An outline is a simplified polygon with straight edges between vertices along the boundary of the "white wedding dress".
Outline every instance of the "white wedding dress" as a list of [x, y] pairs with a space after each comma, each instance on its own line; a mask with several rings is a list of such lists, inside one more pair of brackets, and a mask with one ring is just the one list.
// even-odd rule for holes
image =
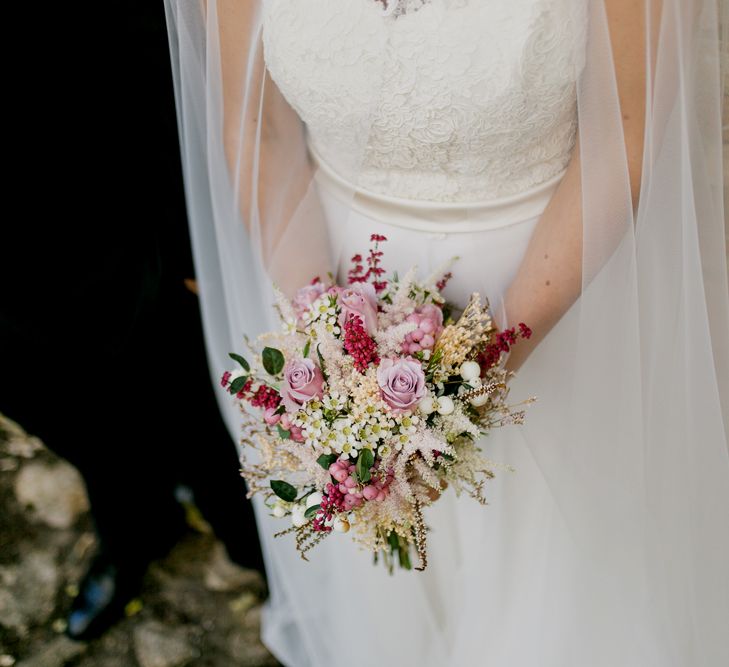
[[[494, 429], [481, 443], [492, 460], [505, 466], [486, 487], [487, 507], [448, 491], [427, 511], [429, 564], [425, 572], [388, 572], [344, 535], [331, 535], [301, 560], [290, 535], [273, 538], [289, 521], [273, 518], [258, 494], [253, 498], [271, 592], [262, 617], [263, 641], [286, 667], [724, 667], [729, 664], [729, 428], [729, 290], [727, 278], [726, 170], [721, 155], [722, 63], [729, 23], [721, 0], [656, 0], [630, 4], [586, 0], [165, 0], [190, 228], [211, 377], [215, 384], [231, 363], [229, 351], [244, 352], [244, 339], [278, 327], [272, 282], [288, 294], [329, 268], [345, 283], [352, 254], [366, 253], [371, 233], [385, 234], [383, 267], [400, 275], [415, 262], [423, 276], [457, 254], [445, 294], [460, 303], [474, 290], [489, 298], [499, 327], [504, 323], [503, 294], [518, 270], [553, 195], [580, 214], [575, 238], [558, 239], [547, 229], [553, 264], [561, 248], [582, 245], [581, 283], [576, 299], [559, 289], [564, 313], [531, 353], [511, 383], [511, 403], [536, 395], [523, 424]], [[219, 404], [235, 441], [240, 440], [240, 412], [228, 393], [218, 391]], [[627, 129], [644, 139], [639, 191], [635, 187]], [[632, 107], [642, 87], [646, 113]], [[616, 24], [611, 21], [625, 11], [636, 20]], [[555, 266], [555, 281], [575, 277]], [[636, 67], [623, 68], [615, 48]]]
[[[351, 255], [367, 251], [370, 233], [385, 234], [383, 267], [402, 274], [414, 263], [424, 276], [454, 255], [459, 255], [445, 296], [463, 304], [474, 289], [491, 299], [495, 315], [503, 319], [500, 297], [516, 272], [538, 219], [563, 175], [576, 135], [575, 72], [582, 56], [583, 18], [577, 3], [558, 0], [486, 0], [480, 3], [410, 1], [388, 15], [381, 4], [367, 0], [272, 0], [266, 4], [262, 27], [266, 64], [279, 89], [306, 124], [309, 151], [318, 166], [317, 185], [344, 283]], [[345, 538], [328, 539], [311, 552], [309, 564], [283, 553], [292, 545], [268, 542], [267, 558], [282, 559], [297, 572], [286, 589], [273, 583], [274, 596], [264, 618], [264, 641], [288, 667], [362, 666], [431, 667], [577, 665], [565, 658], [563, 636], [531, 642], [544, 631], [568, 633], [575, 610], [565, 607], [564, 563], [549, 561], [546, 541], [561, 531], [559, 512], [539, 470], [514, 425], [494, 431], [483, 445], [492, 460], [515, 467], [515, 472], [500, 471], [487, 488], [488, 507], [449, 492], [425, 513], [430, 529], [428, 570], [391, 576]], [[366, 91], [368, 69], [375, 32], [389, 31], [384, 103], [376, 115], [351, 212], [343, 163], [348, 152], [343, 125], [354, 122]], [[514, 402], [530, 395], [529, 363], [511, 391]], [[261, 526], [268, 536], [281, 527], [258, 505]], [[591, 664], [611, 664], [609, 654]]]

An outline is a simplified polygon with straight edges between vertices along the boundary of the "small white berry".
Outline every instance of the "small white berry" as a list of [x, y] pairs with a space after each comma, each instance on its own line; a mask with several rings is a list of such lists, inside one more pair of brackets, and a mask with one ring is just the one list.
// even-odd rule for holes
[[319, 505], [323, 499], [323, 495], [319, 492], [314, 492], [307, 497], [306, 502], [306, 507], [307, 509], [315, 505]]
[[424, 414], [429, 414], [433, 412], [436, 408], [435, 402], [432, 396], [428, 395], [421, 400], [418, 405], [420, 411]]
[[462, 378], [468, 382], [469, 381], [479, 377], [480, 375], [480, 367], [478, 363], [474, 361], [465, 361], [460, 367], [459, 372]]
[[282, 505], [278, 504], [276, 504], [273, 508], [272, 512], [274, 516], [278, 518], [282, 518], [286, 514], [286, 510]]
[[350, 523], [346, 519], [339, 517], [335, 517], [334, 521], [332, 526], [334, 531], [344, 533], [348, 532], [350, 528]]
[[308, 523], [308, 519], [305, 517], [305, 513], [306, 509], [302, 504], [296, 504], [292, 509], [291, 515], [292, 519], [292, 524], [296, 527], [300, 527]]
[[455, 408], [455, 405], [452, 399], [448, 396], [442, 396], [438, 398], [438, 403], [437, 412], [442, 415], [448, 415], [454, 412]]
[[487, 402], [489, 397], [486, 393], [484, 393], [474, 397], [470, 399], [469, 403], [475, 407], [479, 407], [482, 406]]

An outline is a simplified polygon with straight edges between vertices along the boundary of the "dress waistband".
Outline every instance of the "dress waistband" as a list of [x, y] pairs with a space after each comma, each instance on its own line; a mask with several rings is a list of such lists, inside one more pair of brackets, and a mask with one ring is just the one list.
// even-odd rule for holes
[[314, 179], [333, 196], [350, 205], [352, 209], [366, 216], [384, 223], [426, 232], [471, 232], [502, 227], [521, 222], [541, 215], [565, 173], [565, 169], [542, 184], [513, 195], [488, 200], [467, 202], [442, 202], [401, 198], [380, 194], [355, 185], [341, 176], [324, 160], [311, 141], [307, 132], [307, 145], [317, 167]]

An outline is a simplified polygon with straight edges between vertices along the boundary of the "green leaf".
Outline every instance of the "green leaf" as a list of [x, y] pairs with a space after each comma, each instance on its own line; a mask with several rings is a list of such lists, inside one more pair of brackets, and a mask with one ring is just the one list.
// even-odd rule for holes
[[359, 454], [356, 465], [356, 471], [358, 479], [363, 483], [368, 482], [371, 478], [370, 469], [374, 463], [374, 455], [372, 451], [368, 449], [362, 449]]
[[399, 541], [397, 533], [395, 531], [391, 531], [388, 535], [388, 542], [393, 552], [397, 549], [399, 549]]
[[229, 388], [230, 393], [237, 394], [241, 390], [248, 380], [248, 376], [242, 376], [235, 379], [231, 384]]
[[310, 519], [314, 517], [318, 512], [320, 509], [320, 504], [316, 504], [306, 509], [305, 514], [304, 513], [305, 518]]
[[246, 372], [250, 372], [250, 367], [248, 363], [245, 358], [235, 353], [230, 352], [229, 355], [232, 359], [238, 362]]
[[323, 454], [318, 457], [317, 462], [320, 466], [326, 470], [330, 469], [329, 468], [339, 457], [335, 454]]
[[399, 558], [399, 563], [402, 568], [408, 570], [412, 570], [412, 565], [409, 552], [409, 548], [406, 544], [406, 546], [401, 546], [398, 552]]
[[288, 502], [292, 502], [296, 499], [297, 491], [295, 487], [284, 481], [280, 480], [271, 480], [270, 485], [274, 493], [283, 500]]
[[304, 358], [308, 357], [309, 351], [310, 351], [311, 339], [307, 339], [307, 341], [304, 347], [303, 352], [303, 356]]
[[264, 368], [270, 375], [275, 376], [279, 374], [283, 368], [285, 361], [284, 356], [281, 351], [275, 348], [265, 347], [262, 353], [262, 361]]
[[289, 439], [292, 431], [283, 429], [279, 424], [277, 424], [277, 428], [279, 436], [283, 439]]

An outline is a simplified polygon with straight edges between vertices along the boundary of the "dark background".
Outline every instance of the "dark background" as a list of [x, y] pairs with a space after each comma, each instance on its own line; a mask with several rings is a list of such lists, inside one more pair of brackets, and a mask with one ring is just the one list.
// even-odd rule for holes
[[181, 512], [171, 494], [180, 481], [192, 487], [197, 503], [238, 563], [262, 568], [252, 514], [239, 473], [235, 449], [219, 415], [205, 361], [197, 298], [183, 284], [193, 273], [185, 211], [163, 2], [115, 1], [62, 7], [20, 7], [6, 25], [20, 40], [7, 81], [10, 116], [7, 141], [11, 144], [9, 194], [18, 211], [4, 219], [0, 255], [0, 409], [78, 467], [84, 476], [100, 536], [125, 559], [146, 559], [164, 551], [181, 529]]

